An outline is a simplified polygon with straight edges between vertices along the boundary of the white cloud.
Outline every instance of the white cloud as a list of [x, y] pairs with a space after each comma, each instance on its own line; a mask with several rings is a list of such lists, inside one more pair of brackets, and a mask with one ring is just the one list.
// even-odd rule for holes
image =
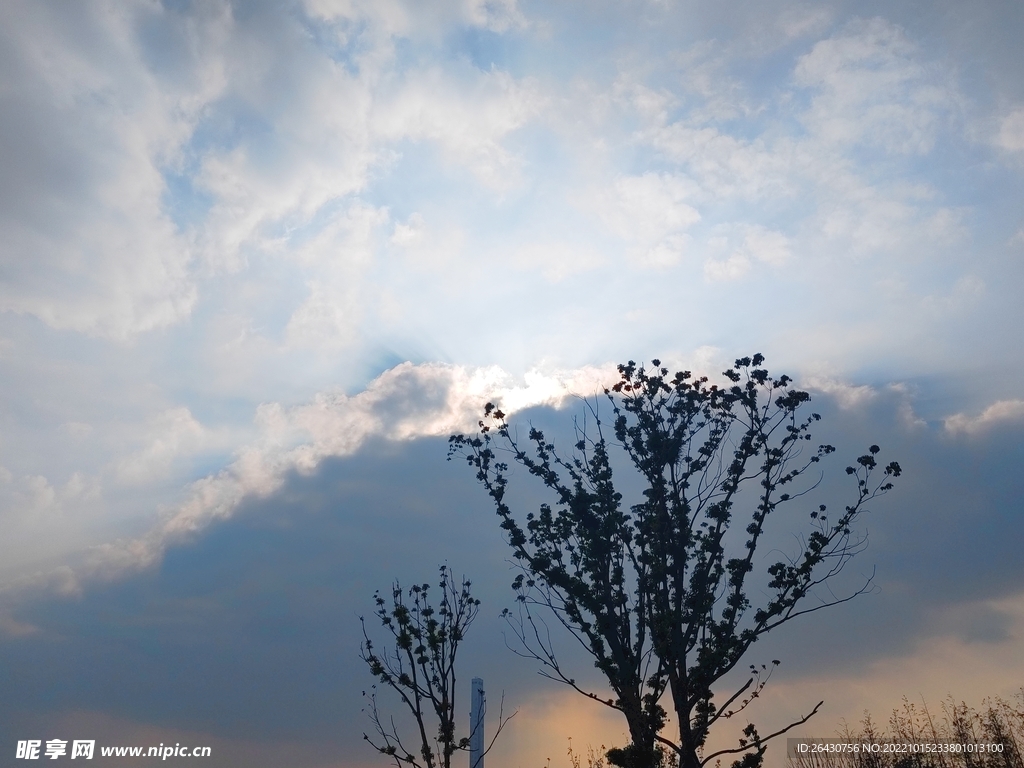
[[62, 484], [55, 485], [44, 475], [16, 475], [4, 467], [0, 467], [0, 516], [4, 519], [10, 530], [14, 528], [51, 526], [60, 523], [79, 508], [101, 499], [101, 484], [99, 478], [75, 472]]
[[686, 75], [682, 87], [690, 93], [700, 95], [708, 103], [698, 108], [695, 117], [699, 120], [708, 121], [711, 117], [724, 118], [734, 117], [738, 112], [731, 98], [740, 88], [739, 82], [729, 77], [727, 73], [730, 57], [717, 40], [703, 40], [674, 55], [675, 62]]
[[473, 25], [485, 28], [495, 32], [502, 33], [514, 29], [521, 29], [527, 27], [528, 23], [526, 18], [518, 7], [517, 0], [464, 0], [463, 5], [467, 18]]
[[875, 388], [868, 385], [853, 385], [832, 377], [820, 375], [813, 375], [808, 377], [802, 382], [802, 386], [825, 393], [834, 398], [842, 409], [847, 410], [860, 407], [878, 397], [878, 392]]
[[[244, 498], [269, 495], [281, 487], [288, 472], [312, 473], [325, 458], [353, 455], [371, 436], [401, 441], [473, 430], [487, 400], [495, 402], [510, 413], [541, 404], [559, 407], [569, 396], [595, 394], [615, 378], [611, 367], [558, 372], [530, 371], [520, 385], [498, 367], [476, 368], [437, 364], [414, 365], [406, 362], [382, 374], [356, 396], [322, 392], [309, 403], [289, 408], [273, 402], [260, 407], [256, 416], [259, 438], [239, 451], [236, 460], [221, 471], [192, 483], [185, 500], [144, 537], [92, 548], [85, 567], [75, 577], [113, 577], [127, 570], [146, 567], [159, 560], [166, 546], [205, 528], [214, 520], [231, 516]], [[191, 421], [181, 411], [170, 415], [189, 434]]]
[[496, 190], [505, 189], [518, 181], [519, 162], [501, 141], [539, 112], [545, 100], [535, 85], [528, 81], [518, 81], [505, 72], [495, 70], [481, 72], [467, 68], [459, 77], [435, 67], [422, 71], [411, 72], [392, 93], [382, 95], [375, 106], [372, 122], [374, 134], [387, 142], [428, 140], [437, 144], [450, 161], [468, 168], [480, 182]]
[[365, 272], [372, 265], [379, 232], [388, 221], [387, 211], [357, 204], [337, 217], [310, 240], [290, 252], [289, 257], [306, 267], [312, 276], [308, 283], [309, 295], [291, 316], [286, 327], [287, 343], [325, 350], [334, 350], [355, 341], [368, 297]]
[[[56, 511], [77, 457], [103, 442], [103, 454], [82, 475], [101, 474], [108, 494], [131, 479], [138, 494], [164, 482], [212, 441], [225, 453], [246, 443], [229, 469], [194, 486], [194, 520], [232, 508], [242, 493], [264, 492], [283, 471], [345, 449], [296, 426], [303, 412], [317, 413], [356, 442], [389, 422], [365, 394], [306, 411], [283, 408], [284, 434], [272, 438], [273, 407], [261, 410], [262, 443], [249, 441], [248, 423], [224, 438], [196, 420], [211, 392], [243, 402], [302, 401], [330, 385], [358, 386], [384, 349], [415, 359], [492, 360], [524, 370], [538, 359], [607, 359], [606, 350], [642, 348], [679, 330], [680, 344], [742, 344], [768, 331], [747, 318], [760, 305], [744, 285], [711, 285], [679, 295], [696, 283], [754, 275], [802, 282], [807, 303], [779, 309], [779, 328], [817, 312], [822, 324], [794, 324], [815, 342], [792, 355], [859, 354], [853, 366], [894, 347], [922, 358], [915, 329], [928, 312], [963, 318], [987, 290], [983, 281], [950, 262], [979, 256], [978, 274], [993, 279], [972, 240], [975, 210], [958, 207], [980, 176], [954, 190], [932, 170], [957, 158], [936, 153], [952, 108], [963, 102], [922, 37], [879, 19], [833, 27], [828, 13], [803, 6], [766, 22], [773, 58], [728, 39], [652, 47], [624, 36], [621, 50], [578, 63], [564, 54], [593, 31], [582, 23], [577, 38], [547, 40], [514, 3], [449, 0], [433, 3], [310, 0], [307, 18], [274, 9], [232, 16], [227, 5], [206, 6], [209, 16], [184, 19], [155, 5], [93, 6], [94, 11], [9, 11], [0, 70], [10, 74], [0, 129], [39, 140], [14, 144], [0, 189], [3, 281], [0, 308], [33, 314], [55, 327], [121, 338], [180, 323], [117, 357], [107, 345], [88, 348], [108, 380], [120, 366], [139, 372], [111, 401], [146, 388], [144, 411], [166, 414], [164, 425], [138, 417], [133, 440], [111, 436], [130, 416], [78, 407], [76, 383], [60, 388], [61, 472], [52, 471], [53, 456], [26, 457], [8, 486], [21, 508]], [[52, 352], [38, 378], [68, 376], [56, 345], [36, 353], [21, 336], [3, 349], [3, 362], [17, 368]], [[1019, 151], [1020, 108], [987, 125], [1006, 150]], [[468, 29], [514, 32], [492, 50], [508, 57], [515, 75], [486, 64], [492, 37]], [[717, 323], [711, 297], [735, 291], [735, 323]], [[176, 35], [166, 50], [141, 34], [140, 18]], [[187, 359], [195, 368], [165, 383], [162, 372]], [[507, 322], [493, 307], [514, 307], [523, 325]], [[181, 391], [198, 392], [185, 409], [175, 399]], [[524, 54], [547, 50], [552, 67]], [[877, 257], [867, 270], [846, 262]], [[245, 422], [246, 405], [229, 417]]]
[[[380, 160], [369, 133], [368, 122], [372, 100], [370, 76], [361, 78], [310, 50], [300, 56], [290, 52], [286, 40], [278, 42], [280, 50], [258, 54], [266, 59], [276, 55], [283, 71], [263, 65], [232, 86], [239, 99], [252, 89], [270, 103], [252, 105], [262, 111], [258, 118], [269, 123], [270, 136], [247, 132], [235, 146], [205, 153], [196, 183], [215, 200], [197, 239], [205, 262], [215, 270], [244, 268], [249, 249], [276, 253], [289, 246], [292, 234], [304, 235], [317, 213], [330, 203], [364, 189], [371, 168]], [[286, 89], [274, 90], [256, 74], [268, 80], [287, 78]], [[246, 67], [246, 60], [240, 57], [235, 66]], [[222, 119], [245, 119], [227, 113]], [[295, 60], [286, 64], [283, 60], [290, 56]]]
[[695, 192], [691, 181], [683, 176], [653, 173], [646, 173], [639, 176], [621, 176], [614, 181], [610, 190], [594, 192], [585, 202], [600, 219], [606, 228], [626, 241], [630, 258], [639, 265], [650, 267], [666, 267], [677, 263], [685, 251], [688, 238], [685, 231], [701, 219], [697, 210], [686, 202]]
[[[381, 256], [381, 261], [387, 262], [398, 271], [418, 274], [426, 279], [443, 275], [447, 288], [459, 285], [456, 265], [464, 265], [464, 252], [467, 234], [460, 225], [435, 212], [429, 219], [420, 213], [412, 213], [405, 223], [396, 222], [388, 243], [391, 247], [388, 252]], [[382, 294], [390, 294], [395, 287], [390, 281], [382, 287]], [[401, 313], [388, 312], [396, 319]], [[392, 294], [395, 301], [401, 301], [400, 297]], [[377, 309], [381, 308], [378, 300]]]
[[[636, 137], [685, 170], [696, 187], [689, 197], [711, 216], [721, 205], [750, 202], [798, 215], [798, 241], [754, 243], [715, 255], [704, 267], [709, 281], [741, 278], [758, 261], [751, 248], [775, 263], [785, 261], [796, 250], [807, 254], [858, 257], [884, 254], [909, 259], [946, 250], [965, 238], [965, 210], [942, 204], [938, 188], [893, 173], [890, 154], [923, 154], [931, 151], [951, 109], [963, 100], [941, 68], [925, 63], [922, 53], [899, 28], [881, 19], [850, 22], [837, 34], [819, 42], [797, 61], [789, 87], [771, 99], [770, 110], [780, 116], [755, 119], [758, 111], [742, 94], [730, 98], [730, 108], [713, 105], [737, 89], [716, 45], [694, 46], [682, 61], [687, 90], [702, 97], [669, 123], [661, 113], [647, 117]], [[786, 120], [798, 120], [808, 129], [801, 135], [785, 128]], [[746, 128], [736, 132], [729, 122], [743, 116]], [[712, 231], [708, 244], [713, 252], [717, 231]], [[746, 54], [733, 50], [733, 60]]]
[[407, 223], [395, 222], [393, 233], [390, 239], [390, 243], [403, 247], [409, 247], [418, 244], [423, 240], [424, 236], [425, 223], [424, 218], [420, 213], [414, 212], [409, 216]]
[[174, 463], [183, 456], [189, 456], [209, 445], [213, 435], [194, 418], [188, 408], [177, 407], [166, 410], [152, 418], [143, 431], [147, 434], [142, 448], [117, 462], [114, 473], [120, 482], [129, 485], [147, 485], [158, 479], [169, 477]]
[[825, 30], [829, 23], [833, 20], [834, 12], [831, 8], [802, 4], [795, 4], [784, 8], [780, 14], [776, 23], [777, 28], [783, 32], [786, 40], [792, 40], [807, 36], [819, 34]]
[[819, 195], [817, 215], [813, 219], [815, 234], [822, 242], [813, 246], [817, 249], [843, 252], [853, 257], [858, 257], [886, 254], [909, 260], [945, 251], [962, 242], [967, 233], [963, 223], [964, 211], [934, 204], [931, 200], [935, 191], [922, 185], [909, 185], [883, 181], [872, 183], [842, 165], [820, 167], [818, 173]]
[[921, 302], [922, 308], [927, 312], [943, 315], [952, 312], [961, 312], [966, 309], [976, 306], [978, 302], [985, 293], [986, 285], [984, 281], [976, 275], [968, 274], [960, 277], [946, 294], [929, 295], [923, 298]]
[[517, 268], [537, 270], [550, 282], [559, 282], [569, 277], [595, 269], [603, 265], [606, 260], [599, 252], [572, 242], [542, 242], [538, 243], [528, 243], [516, 249], [509, 261]]
[[[0, 309], [34, 315], [55, 328], [120, 339], [174, 323], [189, 313], [197, 298], [190, 271], [192, 250], [165, 210], [163, 168], [173, 165], [201, 110], [224, 84], [216, 54], [211, 54], [229, 21], [221, 6], [208, 6], [199, 25], [192, 26], [168, 12], [143, 4], [78, 8], [64, 17], [53, 8], [41, 3], [7, 7], [4, 14], [2, 76], [6, 84], [0, 96], [0, 150], [5, 171], [0, 184], [0, 262], [5, 276], [0, 286]], [[159, 23], [172, 44], [194, 43], [183, 51], [183, 70], [154, 74], [137, 39], [140, 26]]]
[[449, 26], [458, 25], [482, 28], [499, 33], [526, 28], [529, 22], [518, 6], [517, 0], [436, 0], [430, 3], [398, 0], [304, 0], [305, 11], [312, 17], [340, 25], [338, 32], [344, 40], [352, 29], [363, 24], [379, 29], [382, 34], [390, 36], [438, 38]]
[[1002, 120], [996, 141], [998, 146], [1008, 151], [1019, 152], [1024, 151], [1024, 108], [1020, 108], [1013, 111]]
[[287, 336], [290, 343], [322, 350], [344, 346], [354, 341], [360, 315], [356, 299], [358, 293], [354, 286], [341, 286], [312, 281], [308, 284], [309, 296], [292, 315], [287, 326]]
[[0, 615], [0, 633], [10, 637], [23, 637], [33, 635], [41, 631], [37, 626], [27, 623], [18, 621], [7, 615]]
[[792, 257], [790, 239], [781, 233], [758, 225], [746, 227], [743, 247], [754, 259], [773, 266], [781, 266], [789, 262]]
[[726, 259], [710, 259], [705, 262], [704, 269], [705, 278], [710, 281], [723, 281], [739, 279], [749, 271], [751, 264], [749, 258], [739, 252], [735, 252]]
[[[737, 228], [742, 236], [742, 242], [725, 258], [709, 258], [705, 263], [704, 272], [706, 279], [713, 281], [733, 280], [744, 276], [751, 268], [754, 263], [764, 263], [774, 267], [781, 267], [790, 261], [792, 256], [790, 239], [779, 232], [757, 225], [742, 225]], [[709, 239], [708, 244], [712, 251], [729, 250], [729, 237], [716, 236]]]
[[902, 383], [888, 384], [887, 390], [898, 398], [897, 415], [900, 424], [906, 431], [918, 431], [929, 428], [927, 421], [918, 415], [914, 407], [914, 400], [918, 391], [916, 387]]
[[980, 414], [974, 417], [963, 413], [958, 413], [946, 418], [944, 422], [946, 431], [952, 434], [960, 434], [975, 435], [983, 433], [1002, 424], [1014, 424], [1024, 422], [1024, 400], [1012, 399], [998, 401], [989, 406]]
[[796, 188], [790, 175], [800, 167], [801, 158], [791, 157], [791, 150], [785, 144], [772, 148], [759, 138], [749, 141], [729, 135], [712, 126], [690, 124], [689, 121], [680, 121], [664, 126], [655, 126], [642, 134], [642, 138], [664, 154], [669, 160], [685, 165], [696, 183], [702, 199], [715, 200], [734, 198], [757, 200], [770, 196], [792, 196]]
[[[354, 67], [327, 57], [291, 16], [232, 15], [228, 4], [209, 5], [185, 15], [151, 5], [95, 6], [59, 13], [42, 4], [13, 7], [6, 11], [3, 103], [0, 131], [5, 174], [0, 184], [1, 310], [34, 315], [53, 327], [119, 339], [175, 324], [190, 315], [199, 298], [199, 276], [245, 269], [253, 253], [279, 253], [323, 226], [325, 206], [365, 189], [372, 172], [388, 160], [387, 145], [407, 140], [435, 143], [449, 161], [466, 166], [485, 186], [503, 190], [516, 181], [518, 161], [502, 140], [536, 114], [543, 101], [534, 87], [498, 70], [481, 72], [461, 63], [401, 72], [394, 55], [394, 34], [421, 34], [399, 17], [420, 18], [418, 7], [341, 3], [334, 15], [371, 24], [342, 24]], [[451, 20], [503, 32], [526, 24], [514, 1], [451, 3]], [[161, 60], [145, 37], [147, 28], [160, 28], [170, 59]], [[337, 294], [319, 281], [303, 316], [312, 324], [317, 295]], [[195, 210], [188, 209], [204, 194], [207, 199]]]
[[814, 89], [816, 94], [802, 120], [817, 139], [829, 144], [849, 147], [861, 143], [880, 147], [892, 153], [926, 153], [933, 147], [941, 116], [955, 98], [954, 94], [916, 59], [917, 49], [900, 29], [881, 18], [852, 22], [842, 34], [817, 43], [810, 52], [800, 59], [793, 73], [798, 85]]
[[[539, 405], [561, 407], [574, 396], [596, 395], [617, 378], [612, 365], [571, 370], [532, 370], [518, 381], [499, 367], [469, 367], [456, 365], [403, 363], [378, 376], [361, 392], [351, 396], [335, 391], [322, 392], [305, 404], [289, 407], [276, 402], [260, 405], [255, 416], [256, 434], [224, 469], [194, 482], [186, 489], [184, 500], [167, 508], [160, 521], [144, 536], [92, 547], [80, 568], [35, 576], [64, 590], [92, 578], [111, 578], [158, 562], [167, 546], [183, 540], [207, 527], [211, 522], [232, 516], [245, 498], [268, 496], [281, 488], [289, 472], [312, 474], [326, 458], [352, 456], [371, 439], [402, 441], [474, 431], [485, 402], [492, 401], [510, 414]], [[117, 467], [130, 478], [159, 475], [159, 467], [211, 441], [211, 432], [198, 423], [185, 408], [165, 412], [151, 422], [151, 436], [142, 450]], [[27, 514], [60, 514], [69, 501], [100, 497], [98, 481], [78, 475], [58, 490], [42, 477], [16, 478], [7, 471], [0, 479], [0, 492], [19, 494], [26, 499]], [[809, 377], [803, 386], [826, 393], [845, 409], [859, 409], [878, 398], [878, 390], [866, 385], [856, 386], [831, 377]], [[665, 356], [663, 364], [674, 370], [688, 369], [714, 376], [726, 365], [715, 347], [702, 347], [684, 359]], [[998, 403], [975, 421], [982, 425], [1008, 416], [1024, 419], [1024, 402]], [[910, 393], [898, 385], [889, 388], [909, 407]], [[907, 426], [920, 426], [911, 409], [900, 416]], [[973, 423], [963, 428], [953, 416], [946, 429], [968, 431], [976, 429]]]
[[620, 75], [612, 86], [612, 93], [616, 101], [623, 104], [640, 115], [646, 120], [661, 123], [665, 122], [670, 108], [678, 107], [678, 99], [667, 89], [653, 89], [639, 82], [635, 76]]
[[93, 426], [87, 423], [75, 421], [70, 421], [62, 425], [62, 429], [71, 437], [77, 439], [82, 439], [88, 437], [93, 431]]

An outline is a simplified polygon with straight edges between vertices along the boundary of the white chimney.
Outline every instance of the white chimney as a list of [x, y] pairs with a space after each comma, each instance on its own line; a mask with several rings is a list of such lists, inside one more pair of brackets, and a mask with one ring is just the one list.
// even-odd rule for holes
[[486, 711], [486, 703], [482, 678], [472, 678], [472, 686], [470, 723], [470, 768], [484, 768], [484, 719]]

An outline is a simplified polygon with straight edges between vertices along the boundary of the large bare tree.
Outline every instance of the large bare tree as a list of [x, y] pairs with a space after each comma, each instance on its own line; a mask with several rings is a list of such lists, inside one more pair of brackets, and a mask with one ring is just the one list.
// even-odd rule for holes
[[[808, 504], [807, 494], [821, 482], [815, 466], [835, 448], [813, 444], [810, 429], [821, 417], [801, 412], [811, 396], [792, 387], [790, 377], [771, 378], [757, 355], [737, 360], [720, 386], [686, 372], [672, 374], [655, 359], [651, 371], [631, 362], [619, 366], [619, 381], [605, 392], [611, 411], [610, 437], [596, 401], [587, 401], [571, 450], [563, 453], [536, 428], [522, 442], [500, 408], [488, 403], [477, 434], [450, 437], [450, 455], [463, 455], [494, 503], [521, 572], [513, 584], [519, 610], [505, 613], [521, 641], [519, 652], [541, 661], [543, 673], [624, 714], [632, 743], [608, 753], [609, 762], [627, 768], [654, 768], [669, 763], [695, 768], [729, 755], [743, 768], [761, 765], [767, 742], [814, 715], [817, 705], [803, 718], [764, 736], [747, 724], [735, 748], [705, 754], [709, 729], [745, 708], [759, 694], [771, 672], [768, 666], [750, 666], [745, 681], [723, 692], [719, 688], [758, 638], [799, 616], [849, 600], [870, 588], [870, 579], [838, 597], [820, 587], [836, 576], [865, 543], [852, 529], [869, 502], [890, 489], [901, 468], [894, 461], [878, 471], [875, 445], [846, 470], [857, 486], [850, 502], [834, 515], [825, 504], [811, 506], [799, 553], [775, 561], [757, 556], [768, 522], [786, 504]], [[609, 683], [612, 697], [583, 688], [559, 658], [538, 607], [551, 612], [592, 658]], [[527, 469], [551, 493], [551, 501], [524, 515], [509, 506], [509, 461]], [[637, 473], [643, 491], [627, 505], [612, 467]], [[678, 730], [667, 732], [669, 705]], [[616, 448], [627, 461], [612, 461]]]

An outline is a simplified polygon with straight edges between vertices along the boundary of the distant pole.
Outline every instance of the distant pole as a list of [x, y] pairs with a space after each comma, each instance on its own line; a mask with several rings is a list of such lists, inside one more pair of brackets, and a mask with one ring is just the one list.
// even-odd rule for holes
[[484, 719], [486, 711], [486, 702], [484, 693], [483, 682], [481, 678], [472, 678], [472, 687], [470, 722], [470, 768], [484, 768]]

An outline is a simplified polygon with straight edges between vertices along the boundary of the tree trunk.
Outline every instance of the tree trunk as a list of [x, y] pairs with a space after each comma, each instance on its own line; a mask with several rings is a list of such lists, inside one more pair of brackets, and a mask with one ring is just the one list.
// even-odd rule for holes
[[620, 768], [660, 768], [659, 754], [655, 749], [655, 735], [648, 722], [648, 718], [639, 703], [635, 701], [635, 706], [627, 706], [623, 711], [630, 730], [631, 743], [623, 748], [612, 748], [606, 755], [609, 763]]

